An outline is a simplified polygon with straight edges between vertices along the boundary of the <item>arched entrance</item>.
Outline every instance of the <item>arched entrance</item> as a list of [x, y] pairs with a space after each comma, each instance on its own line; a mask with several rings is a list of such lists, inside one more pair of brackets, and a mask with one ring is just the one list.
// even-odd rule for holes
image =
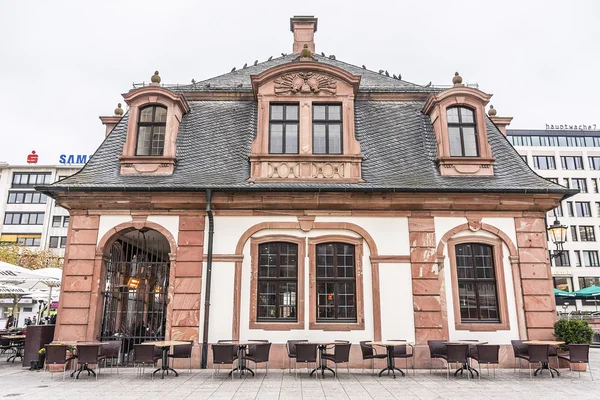
[[169, 242], [160, 232], [146, 228], [125, 233], [116, 238], [110, 248], [106, 265], [106, 281], [103, 293], [104, 302], [100, 338], [104, 340], [122, 340], [122, 350], [126, 358], [135, 345], [150, 340], [164, 340], [165, 334], [170, 265], [169, 258], [170, 247]]

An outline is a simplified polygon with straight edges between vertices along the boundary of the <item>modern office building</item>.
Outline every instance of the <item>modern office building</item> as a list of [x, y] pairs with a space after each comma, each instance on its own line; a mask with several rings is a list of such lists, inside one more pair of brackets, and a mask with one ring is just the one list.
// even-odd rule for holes
[[[547, 213], [547, 224], [552, 224], [555, 219], [568, 226], [567, 241], [564, 245], [565, 252], [559, 257], [551, 258], [554, 286], [562, 290], [573, 291], [593, 285], [600, 285], [600, 261], [599, 257], [600, 247], [600, 131], [584, 130], [508, 130], [508, 139], [534, 171], [547, 179], [570, 188], [578, 189], [580, 193], [562, 201], [559, 207]], [[575, 307], [588, 309], [597, 307], [593, 301], [572, 301], [568, 301], [570, 310]], [[556, 307], [564, 306], [564, 300], [559, 300]], [[548, 246], [551, 250], [555, 247], [549, 242]]]

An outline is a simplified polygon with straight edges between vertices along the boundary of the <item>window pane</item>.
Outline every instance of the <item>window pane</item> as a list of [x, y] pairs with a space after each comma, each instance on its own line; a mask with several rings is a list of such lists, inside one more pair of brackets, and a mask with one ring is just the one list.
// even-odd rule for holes
[[164, 144], [165, 126], [155, 126], [153, 131], [152, 144], [152, 155], [162, 155], [164, 150]]
[[137, 146], [137, 155], [150, 155], [151, 135], [152, 127], [148, 126], [139, 126]]
[[463, 127], [463, 138], [464, 144], [465, 156], [477, 156], [478, 152], [477, 151], [477, 146], [475, 130], [473, 127]]
[[478, 319], [477, 306], [476, 296], [475, 291], [475, 284], [471, 283], [459, 283], [459, 296], [461, 319], [464, 320], [469, 320]]
[[285, 153], [298, 153], [298, 125], [294, 124], [286, 124], [286, 148]]
[[329, 154], [338, 154], [342, 153], [341, 134], [341, 125], [329, 125]]
[[497, 320], [499, 319], [496, 300], [496, 291], [495, 284], [488, 283], [484, 284], [478, 284], [479, 297], [480, 319], [483, 320]]
[[458, 108], [454, 107], [456, 108], [451, 108], [447, 109], [447, 115], [448, 123], [459, 123]]
[[143, 109], [142, 108], [140, 115], [140, 122], [152, 122], [152, 116], [154, 107], [147, 107]]
[[449, 133], [449, 137], [450, 153], [451, 156], [463, 156], [462, 151], [460, 133], [460, 128], [456, 127], [449, 127], [448, 129]]
[[296, 105], [287, 105], [285, 108], [285, 114], [286, 112], [285, 119], [288, 120], [292, 120], [296, 121], [299, 119], [298, 114], [299, 107]]
[[277, 297], [276, 286], [274, 283], [264, 282], [259, 282], [258, 289], [258, 318], [276, 318], [276, 303]]
[[474, 123], [474, 118], [473, 111], [470, 109], [461, 107], [460, 110], [462, 121], [462, 123]]
[[296, 283], [281, 283], [279, 289], [279, 318], [296, 318], [296, 309], [297, 287]]
[[167, 109], [162, 107], [156, 107], [156, 111], [154, 121], [157, 122], [166, 122], [167, 118]]
[[313, 108], [313, 120], [325, 120], [326, 118], [326, 106], [316, 105]]
[[282, 153], [283, 149], [283, 125], [279, 124], [271, 124], [270, 145], [270, 153], [277, 154]]
[[337, 292], [337, 315], [338, 319], [355, 319], [355, 309], [354, 305], [355, 301], [354, 284], [352, 283], [338, 283], [336, 288]]
[[313, 124], [313, 154], [326, 154], [326, 138], [325, 134], [326, 130], [326, 125], [322, 124]]
[[271, 108], [271, 120], [283, 120], [284, 114], [284, 106], [282, 105], [272, 105]]
[[334, 294], [334, 284], [329, 282], [325, 283], [317, 283], [317, 300], [318, 318], [325, 319], [333, 319], [335, 316], [334, 312], [335, 308]]
[[341, 120], [341, 106], [337, 105], [332, 105], [328, 107], [329, 109], [329, 114], [328, 119], [336, 121], [337, 120]]
[[317, 246], [317, 277], [334, 277], [334, 244], [322, 244]]

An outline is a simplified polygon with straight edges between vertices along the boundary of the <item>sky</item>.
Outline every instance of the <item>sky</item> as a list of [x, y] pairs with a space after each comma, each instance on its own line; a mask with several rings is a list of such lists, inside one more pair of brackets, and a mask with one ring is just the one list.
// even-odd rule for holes
[[58, 164], [60, 154], [92, 154], [104, 138], [104, 128], [97, 117], [110, 114], [134, 82], [149, 81], [154, 71], [159, 70], [163, 83], [190, 83], [192, 79], [199, 81], [228, 72], [235, 67], [292, 51], [293, 36], [289, 29], [289, 18], [295, 15], [315, 15], [319, 20], [315, 36], [316, 52], [336, 55], [337, 59], [376, 71], [383, 69], [402, 76], [403, 80], [419, 84], [449, 85], [455, 71], [459, 71], [466, 83], [478, 83], [481, 90], [495, 95], [491, 101], [500, 116], [514, 116], [510, 128], [543, 129], [546, 124], [597, 124], [600, 128], [599, 96], [600, 90], [600, 1], [511, 0], [477, 1], [324, 1], [162, 1], [20, 1], [0, 0], [0, 161], [23, 165], [32, 149], [39, 154], [39, 164]]

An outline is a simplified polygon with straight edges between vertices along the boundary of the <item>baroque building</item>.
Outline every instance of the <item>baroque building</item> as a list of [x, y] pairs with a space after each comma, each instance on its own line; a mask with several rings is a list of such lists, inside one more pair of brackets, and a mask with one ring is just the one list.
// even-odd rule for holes
[[195, 363], [205, 356], [202, 344], [224, 339], [268, 339], [274, 343], [270, 360], [275, 367], [287, 365], [285, 342], [290, 339], [348, 340], [355, 344], [351, 358], [360, 366], [359, 340], [402, 339], [413, 341], [417, 366], [428, 365], [427, 339], [479, 339], [502, 345], [502, 362], [512, 362], [511, 339], [551, 339], [556, 316], [546, 237], [545, 213], [574, 191], [543, 179], [528, 168], [504, 135], [510, 120], [485, 111], [491, 95], [465, 85], [457, 72], [447, 90], [413, 84], [394, 76], [345, 63], [315, 51], [316, 17], [292, 17], [293, 52], [190, 85], [164, 86], [157, 71], [149, 84], [123, 94], [129, 112], [102, 118], [108, 136], [82, 170], [69, 178], [38, 188], [68, 210], [71, 216], [55, 340], [123, 339], [125, 353], [140, 341], [157, 338], [194, 340]]

